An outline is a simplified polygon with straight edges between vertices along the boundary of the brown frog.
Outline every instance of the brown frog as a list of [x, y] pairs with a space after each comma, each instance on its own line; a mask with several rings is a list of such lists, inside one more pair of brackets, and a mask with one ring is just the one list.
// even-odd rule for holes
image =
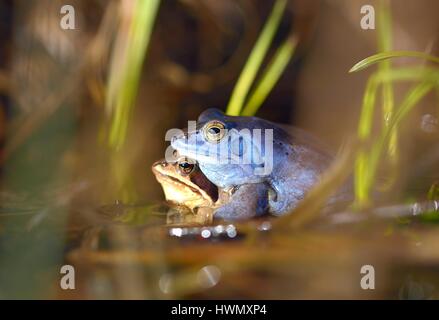
[[214, 208], [227, 199], [227, 193], [224, 192], [206, 178], [204, 174], [199, 169], [197, 164], [184, 158], [182, 158], [173, 163], [166, 162], [164, 159], [156, 162], [152, 165], [152, 170], [157, 180], [162, 185], [166, 200], [177, 205], [182, 205], [195, 212], [200, 208]]

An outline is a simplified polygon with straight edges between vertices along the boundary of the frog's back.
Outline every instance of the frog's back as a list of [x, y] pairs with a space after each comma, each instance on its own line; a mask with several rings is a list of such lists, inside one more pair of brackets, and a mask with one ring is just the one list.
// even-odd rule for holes
[[311, 150], [330, 160], [334, 159], [334, 151], [327, 145], [322, 141], [316, 137], [312, 134], [300, 128], [289, 125], [274, 123], [272, 124], [282, 130], [288, 142], [292, 145], [296, 145], [305, 146]]

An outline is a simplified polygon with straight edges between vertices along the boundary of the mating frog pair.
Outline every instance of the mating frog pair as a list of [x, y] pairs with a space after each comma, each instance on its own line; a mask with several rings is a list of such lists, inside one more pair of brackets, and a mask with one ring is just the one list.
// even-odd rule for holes
[[[312, 137], [300, 130], [286, 127], [255, 117], [228, 116], [216, 109], [208, 109], [200, 115], [196, 127], [173, 137], [171, 145], [182, 158], [173, 164], [161, 160], [153, 165], [153, 171], [157, 179], [162, 186], [167, 199], [187, 206], [193, 210], [199, 207], [210, 207], [214, 209], [215, 217], [226, 219], [246, 219], [266, 213], [277, 215], [283, 215], [294, 209], [313, 185], [317, 183], [322, 173], [327, 169], [333, 158], [330, 152]], [[258, 128], [260, 133], [270, 132], [271, 141], [261, 143], [261, 139], [254, 139], [255, 134], [242, 134], [242, 132], [258, 132]], [[270, 156], [270, 170], [264, 170], [267, 165], [267, 155]], [[246, 154], [252, 155], [245, 161], [230, 161], [234, 159], [242, 160]]]
[[[263, 192], [267, 191], [258, 184], [243, 185], [239, 187], [225, 188], [218, 187], [209, 180], [207, 178], [200, 169], [197, 163], [186, 158], [182, 158], [175, 162], [167, 162], [163, 159], [153, 164], [152, 170], [157, 180], [161, 185], [165, 194], [166, 200], [175, 204], [184, 206], [195, 212], [201, 209], [209, 209], [214, 210], [215, 217], [227, 219], [237, 219], [249, 216], [260, 215], [266, 212], [267, 206], [252, 200], [256, 195], [264, 199]], [[233, 210], [234, 215], [228, 214]]]

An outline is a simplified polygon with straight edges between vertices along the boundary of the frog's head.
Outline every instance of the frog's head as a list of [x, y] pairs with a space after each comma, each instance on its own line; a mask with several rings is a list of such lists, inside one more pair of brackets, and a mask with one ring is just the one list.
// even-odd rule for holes
[[204, 176], [196, 163], [185, 158], [180, 158], [177, 162], [171, 163], [161, 160], [153, 163], [152, 170], [157, 180], [161, 185], [165, 194], [166, 200], [179, 205], [183, 205], [193, 210], [198, 207], [212, 207], [218, 199], [218, 188]]
[[268, 148], [267, 140], [262, 130], [266, 129], [260, 119], [252, 117], [240, 117], [228, 116], [217, 109], [208, 109], [200, 115], [197, 122], [189, 122], [188, 128], [185, 132], [174, 136], [171, 141], [172, 147], [177, 150], [179, 154], [196, 160], [205, 175], [218, 186], [223, 187], [245, 183], [252, 183], [262, 181], [264, 173], [263, 169], [267, 163], [266, 151], [273, 150]]

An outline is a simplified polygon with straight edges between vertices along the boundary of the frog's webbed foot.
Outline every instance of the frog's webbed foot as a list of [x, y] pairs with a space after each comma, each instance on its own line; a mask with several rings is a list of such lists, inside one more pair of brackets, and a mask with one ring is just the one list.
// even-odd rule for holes
[[221, 218], [227, 220], [243, 220], [252, 218], [263, 214], [267, 212], [268, 204], [268, 187], [264, 184], [246, 184], [235, 188], [233, 193], [230, 198], [229, 202], [215, 210], [214, 217], [217, 218]]

